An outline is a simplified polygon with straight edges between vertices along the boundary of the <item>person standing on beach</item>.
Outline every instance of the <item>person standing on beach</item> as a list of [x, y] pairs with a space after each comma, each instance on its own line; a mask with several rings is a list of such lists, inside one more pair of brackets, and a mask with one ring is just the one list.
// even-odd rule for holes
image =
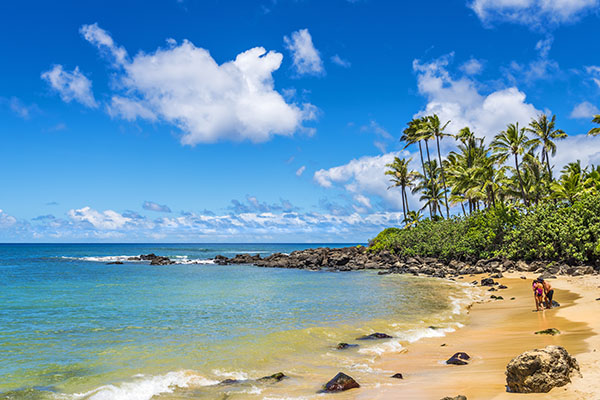
[[548, 282], [543, 279], [540, 278], [539, 280], [542, 284], [545, 296], [545, 304], [548, 309], [552, 308], [553, 297], [554, 291], [552, 287]]
[[540, 311], [540, 306], [544, 307], [543, 306], [544, 302], [544, 287], [541, 282], [537, 279], [535, 280], [534, 280], [532, 284], [532, 288], [534, 293], [534, 297], [537, 311]]

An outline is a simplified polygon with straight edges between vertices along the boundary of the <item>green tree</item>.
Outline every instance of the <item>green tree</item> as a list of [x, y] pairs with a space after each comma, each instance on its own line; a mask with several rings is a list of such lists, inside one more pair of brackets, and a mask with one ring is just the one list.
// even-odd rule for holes
[[548, 119], [547, 115], [543, 114], [536, 119], [532, 119], [526, 130], [536, 136], [533, 140], [533, 147], [536, 148], [541, 145], [541, 162], [546, 164], [549, 180], [552, 181], [552, 174], [550, 164], [550, 155], [554, 156], [556, 153], [556, 145], [554, 140], [566, 138], [567, 134], [562, 130], [555, 128], [556, 122], [556, 115], [553, 115], [551, 119]]
[[498, 156], [498, 162], [502, 164], [512, 155], [514, 157], [516, 172], [519, 182], [522, 198], [526, 206], [528, 206], [529, 202], [526, 194], [519, 166], [519, 160], [518, 156], [521, 155], [533, 145], [533, 142], [526, 136], [524, 128], [519, 128], [518, 121], [517, 123], [508, 125], [506, 130], [497, 134], [491, 144], [492, 151]]
[[442, 125], [439, 118], [436, 114], [431, 115], [433, 116], [428, 116], [423, 126], [423, 130], [427, 132], [432, 138], [435, 137], [437, 145], [438, 159], [440, 167], [442, 182], [444, 191], [444, 195], [446, 211], [446, 217], [449, 218], [449, 209], [447, 195], [447, 190], [444, 167], [442, 162], [440, 148], [440, 141], [444, 136], [451, 136], [444, 132], [450, 121], [447, 122]]
[[[422, 165], [423, 176], [427, 177], [423, 155], [421, 142], [422, 138], [418, 132], [423, 121], [422, 119], [412, 119], [408, 124], [408, 128], [404, 129], [403, 134], [400, 138], [400, 141], [404, 141], [406, 144], [403, 149], [405, 149], [412, 144], [418, 143], [421, 163]], [[430, 217], [432, 217], [432, 211], [430, 206], [429, 211]]]
[[[599, 134], [600, 134], [600, 127], [594, 127], [596, 128], [592, 128], [588, 133], [588, 135], [595, 136]], [[595, 115], [593, 119], [592, 120], [593, 123], [600, 124], [600, 115]]]
[[390, 180], [393, 184], [388, 189], [392, 187], [401, 187], [401, 192], [403, 211], [404, 219], [407, 215], [407, 211], [409, 211], [408, 201], [406, 193], [406, 189], [411, 187], [415, 178], [415, 173], [409, 170], [409, 164], [413, 159], [402, 159], [395, 157], [393, 162], [385, 165], [389, 168], [384, 174], [391, 176]]

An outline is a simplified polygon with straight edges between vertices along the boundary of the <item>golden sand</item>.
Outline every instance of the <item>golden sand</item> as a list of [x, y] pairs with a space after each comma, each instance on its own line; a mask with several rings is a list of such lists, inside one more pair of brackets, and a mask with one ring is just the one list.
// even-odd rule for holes
[[[377, 363], [378, 368], [399, 372], [404, 375], [404, 380], [391, 384], [387, 383], [374, 390], [357, 390], [347, 398], [360, 399], [420, 399], [435, 400], [448, 396], [465, 395], [469, 400], [492, 399], [600, 399], [600, 301], [594, 300], [600, 296], [600, 276], [564, 277], [550, 281], [555, 290], [555, 300], [562, 304], [559, 308], [536, 312], [531, 286], [534, 274], [513, 273], [500, 280], [508, 289], [488, 293], [502, 296], [504, 300], [492, 300], [474, 304], [465, 327], [444, 337], [424, 339], [409, 346], [407, 352], [383, 356]], [[548, 345], [560, 345], [577, 358], [581, 368], [582, 377], [573, 379], [573, 383], [544, 394], [521, 394], [507, 393], [505, 387], [505, 367], [511, 359], [525, 351], [544, 347]], [[467, 352], [472, 358], [470, 364], [464, 366], [444, 365], [444, 361], [458, 351]], [[554, 327], [562, 332], [559, 336], [535, 335], [534, 332]], [[463, 278], [468, 281], [481, 279], [484, 275]]]

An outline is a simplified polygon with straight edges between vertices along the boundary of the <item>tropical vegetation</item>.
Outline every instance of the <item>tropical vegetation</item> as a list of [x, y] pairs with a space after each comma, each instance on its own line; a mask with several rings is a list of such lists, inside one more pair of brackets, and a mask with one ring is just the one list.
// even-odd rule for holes
[[[553, 174], [552, 158], [557, 154], [557, 142], [568, 135], [556, 126], [556, 116], [541, 115], [531, 120], [528, 126], [520, 126], [518, 122], [510, 124], [486, 143], [485, 139], [477, 136], [469, 127], [462, 128], [455, 136], [447, 133], [449, 121], [443, 122], [436, 114], [411, 120], [400, 138], [407, 146], [419, 144], [420, 169], [411, 170], [411, 159], [395, 158], [384, 173], [390, 177], [391, 185], [389, 189], [399, 188], [404, 219], [402, 228], [389, 228], [380, 233], [371, 243], [371, 250], [387, 249], [406, 256], [431, 256], [447, 259], [469, 260], [497, 256], [529, 260], [553, 260], [571, 263], [600, 263], [600, 166], [584, 166], [578, 161], [567, 164], [557, 174]], [[441, 140], [448, 137], [455, 139], [455, 149], [442, 158]], [[418, 196], [422, 209], [410, 210], [408, 191]], [[600, 135], [600, 127], [593, 127], [587, 135]], [[436, 147], [437, 159], [431, 159], [430, 144]], [[600, 125], [600, 114], [591, 121]], [[451, 206], [455, 212], [455, 216], [450, 213]]]

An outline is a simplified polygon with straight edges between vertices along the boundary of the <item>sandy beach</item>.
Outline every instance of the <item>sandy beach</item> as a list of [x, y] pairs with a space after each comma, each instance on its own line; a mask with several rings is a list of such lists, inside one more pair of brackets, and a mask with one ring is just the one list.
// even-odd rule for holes
[[[354, 394], [353, 398], [366, 399], [385, 399], [400, 398], [421, 399], [438, 399], [448, 396], [465, 395], [469, 399], [510, 399], [518, 398], [539, 399], [555, 398], [562, 399], [600, 399], [600, 335], [600, 313], [598, 315], [600, 276], [585, 276], [575, 277], [561, 276], [550, 281], [556, 291], [555, 298], [562, 306], [558, 308], [536, 312], [530, 286], [535, 275], [530, 273], [511, 273], [498, 281], [509, 288], [488, 293], [501, 296], [505, 299], [479, 302], [472, 306], [467, 324], [461, 329], [440, 338], [430, 338], [411, 344], [406, 352], [384, 355], [377, 363], [377, 368], [400, 372], [405, 376], [401, 383], [383, 384], [374, 391], [363, 390]], [[508, 394], [505, 389], [505, 367], [511, 359], [525, 351], [544, 347], [548, 345], [561, 345], [576, 357], [580, 365], [582, 377], [573, 379], [573, 383], [542, 394]], [[472, 358], [470, 365], [461, 366], [445, 365], [444, 361], [458, 351], [467, 352]], [[560, 336], [535, 335], [534, 332], [548, 328], [555, 328], [561, 331]], [[487, 275], [463, 277], [467, 281], [479, 280]]]

